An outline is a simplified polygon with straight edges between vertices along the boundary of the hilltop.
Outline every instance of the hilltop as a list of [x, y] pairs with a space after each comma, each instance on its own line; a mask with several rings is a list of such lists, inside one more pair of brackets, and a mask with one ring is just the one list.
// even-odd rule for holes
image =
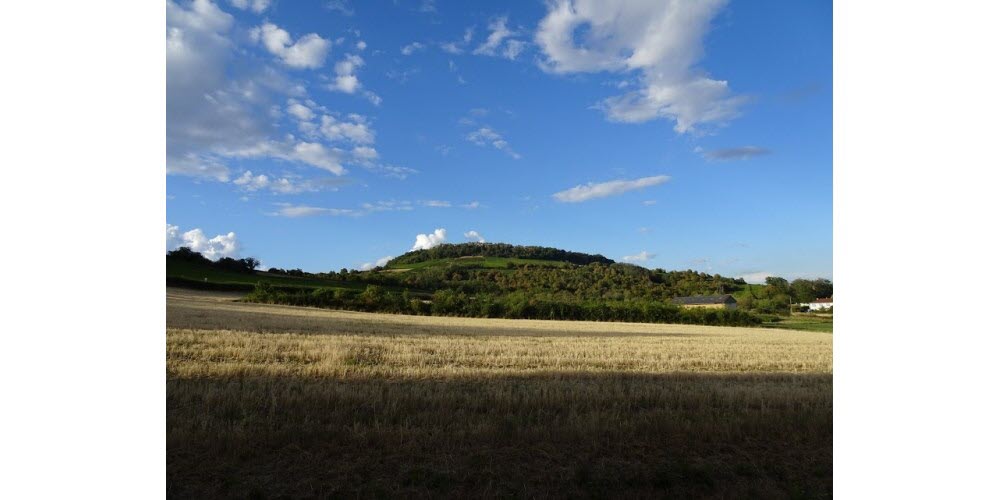
[[455, 259], [472, 257], [510, 259], [514, 261], [537, 261], [558, 262], [581, 265], [586, 265], [592, 263], [613, 264], [614, 261], [598, 254], [590, 254], [568, 251], [550, 247], [532, 246], [520, 246], [502, 243], [466, 243], [462, 244], [442, 244], [430, 249], [412, 251], [390, 260], [385, 267], [393, 268], [406, 267], [411, 265], [429, 261]]

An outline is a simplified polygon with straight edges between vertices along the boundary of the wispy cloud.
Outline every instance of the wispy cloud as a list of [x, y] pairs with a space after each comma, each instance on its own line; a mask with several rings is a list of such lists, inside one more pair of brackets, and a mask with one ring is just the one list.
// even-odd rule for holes
[[294, 205], [286, 203], [277, 203], [278, 210], [267, 215], [269, 215], [293, 218], [306, 217], [324, 215], [332, 216], [361, 215], [360, 211], [352, 209], [345, 209], [318, 207], [302, 205]]
[[440, 208], [448, 208], [452, 207], [452, 203], [448, 201], [436, 200], [427, 200], [420, 202], [420, 204], [427, 207]]
[[471, 142], [480, 146], [484, 146], [491, 145], [498, 150], [502, 151], [515, 159], [521, 159], [521, 155], [513, 150], [503, 136], [488, 126], [485, 126], [467, 134], [466, 139]]
[[254, 175], [252, 171], [247, 170], [239, 177], [231, 181], [243, 191], [252, 192], [266, 190], [276, 194], [297, 194], [307, 192], [316, 192], [324, 190], [335, 190], [340, 186], [347, 183], [348, 181], [336, 178], [320, 179], [308, 179], [302, 180], [289, 176], [275, 178], [262, 174]]
[[634, 255], [629, 255], [622, 257], [622, 261], [630, 263], [645, 262], [656, 257], [657, 256], [644, 250]]
[[670, 181], [670, 176], [660, 175], [630, 180], [616, 180], [600, 183], [589, 183], [585, 185], [579, 185], [552, 195], [556, 201], [574, 203], [624, 194], [628, 192], [662, 184]]
[[699, 150], [695, 150], [706, 159], [714, 161], [741, 160], [746, 160], [754, 157], [766, 155], [772, 152], [767, 149], [755, 146], [745, 146], [741, 147], [725, 148], [707, 151]]
[[507, 28], [507, 17], [499, 17], [493, 19], [489, 25], [489, 29], [490, 33], [485, 41], [474, 50], [473, 54], [478, 55], [501, 56], [510, 60], [514, 60], [524, 49], [528, 43], [512, 38], [519, 34]]
[[404, 55], [409, 56], [416, 52], [423, 50], [426, 46], [422, 43], [418, 42], [413, 42], [402, 47], [401, 46], [400, 52]]

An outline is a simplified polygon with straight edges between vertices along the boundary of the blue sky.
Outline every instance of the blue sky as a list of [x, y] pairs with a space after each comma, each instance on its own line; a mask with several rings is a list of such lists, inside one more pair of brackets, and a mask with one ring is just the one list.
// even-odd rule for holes
[[733, 2], [597, 1], [457, 2], [236, 0], [167, 2], [167, 246], [189, 245], [211, 257], [255, 256], [268, 266], [322, 271], [364, 267], [419, 246], [475, 240], [541, 245], [602, 254], [652, 268], [691, 269], [760, 281], [765, 276], [832, 277], [832, 7], [824, 2]]

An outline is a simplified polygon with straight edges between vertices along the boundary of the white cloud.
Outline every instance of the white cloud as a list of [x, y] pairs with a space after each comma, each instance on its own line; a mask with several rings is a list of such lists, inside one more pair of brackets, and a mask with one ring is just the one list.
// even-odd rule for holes
[[166, 162], [167, 173], [194, 176], [225, 182], [230, 180], [228, 158], [272, 158], [309, 164], [340, 174], [344, 173], [338, 162], [339, 153], [324, 146], [296, 146], [301, 142], [292, 136], [272, 137], [276, 132], [271, 122], [280, 114], [280, 107], [274, 104], [276, 96], [286, 102], [289, 113], [301, 120], [313, 111], [297, 99], [305, 97], [305, 89], [271, 66], [232, 64], [242, 53], [229, 37], [234, 18], [206, 0], [197, 0], [182, 7], [172, 1], [167, 1], [166, 67], [167, 71]]
[[654, 119], [667, 119], [675, 122], [674, 131], [681, 133], [692, 131], [697, 125], [725, 121], [736, 116], [746, 98], [731, 95], [727, 81], [710, 79], [704, 71], [694, 66], [703, 54], [702, 41], [709, 29], [711, 21], [725, 4], [726, 0], [708, 0], [696, 2], [681, 0], [653, 0], [621, 2], [609, 2], [601, 0], [556, 0], [548, 4], [548, 14], [540, 23], [534, 39], [545, 55], [541, 68], [554, 73], [597, 72], [601, 71], [624, 72], [638, 71], [641, 89], [607, 98], [598, 105], [610, 121], [642, 122]]
[[383, 176], [402, 180], [407, 178], [412, 175], [420, 172], [414, 168], [396, 166], [388, 164], [381, 164], [369, 163], [364, 165], [366, 169]]
[[214, 260], [224, 257], [234, 257], [239, 254], [240, 244], [234, 232], [230, 232], [226, 234], [208, 238], [199, 227], [181, 234], [179, 227], [168, 223], [166, 227], [167, 250], [173, 250], [183, 246], [200, 253], [207, 258]]
[[343, 59], [335, 64], [334, 69], [336, 75], [332, 84], [328, 85], [328, 89], [352, 94], [362, 87], [361, 83], [355, 74], [357, 69], [364, 65], [364, 60], [360, 56], [352, 54], [347, 54]]
[[631, 180], [622, 179], [600, 183], [589, 183], [585, 185], [579, 185], [552, 195], [557, 201], [574, 203], [617, 195], [630, 191], [640, 189], [665, 183], [670, 180], [670, 176], [660, 175]]
[[414, 42], [402, 47], [400, 50], [402, 54], [407, 56], [411, 55], [416, 52], [425, 49], [425, 44], [418, 42]]
[[480, 202], [476, 201], [473, 201], [466, 204], [462, 205], [461, 204], [462, 208], [471, 209], [476, 209], [480, 207], [481, 206]]
[[353, 156], [357, 159], [361, 161], [371, 161], [376, 160], [379, 156], [378, 152], [374, 148], [367, 146], [356, 146], [352, 151]]
[[363, 263], [359, 268], [364, 271], [370, 270], [376, 267], [383, 267], [394, 257], [390, 256], [386, 256], [376, 260], [374, 263], [370, 262]]
[[313, 166], [319, 167], [337, 175], [342, 175], [347, 172], [340, 163], [340, 157], [337, 150], [326, 147], [320, 143], [300, 142], [294, 146], [292, 154], [293, 158]]
[[267, 176], [262, 174], [260, 175], [254, 176], [252, 172], [248, 170], [240, 177], [234, 180], [233, 183], [247, 191], [255, 191], [267, 188], [270, 184], [270, 180]]
[[291, 36], [288, 32], [272, 23], [266, 23], [251, 30], [250, 36], [253, 41], [262, 43], [269, 52], [277, 56], [285, 64], [294, 68], [301, 68], [315, 69], [322, 66], [332, 45], [330, 41], [323, 38], [314, 32], [303, 36], [293, 43]]
[[482, 127], [477, 130], [469, 133], [466, 137], [467, 140], [481, 146], [491, 145], [495, 148], [506, 153], [515, 159], [520, 159], [521, 155], [514, 151], [502, 135], [489, 127]]
[[332, 116], [324, 115], [320, 121], [319, 131], [323, 136], [332, 141], [348, 141], [357, 145], [372, 145], [375, 141], [375, 134], [364, 118], [356, 114], [350, 114], [347, 121], [341, 121]]
[[402, 211], [409, 211], [413, 210], [413, 204], [408, 201], [379, 201], [375, 203], [363, 203], [360, 208], [354, 209], [319, 207], [304, 205], [295, 205], [288, 203], [275, 203], [274, 205], [279, 207], [277, 211], [267, 214], [274, 216], [292, 217], [290, 218], [325, 215], [332, 216], [363, 216], [379, 212]]
[[696, 148], [695, 152], [700, 154], [706, 159], [712, 161], [745, 160], [758, 156], [770, 154], [770, 150], [755, 146], [744, 146], [740, 147], [727, 148], [705, 151], [700, 148]]
[[432, 248], [446, 242], [446, 230], [442, 228], [438, 228], [433, 233], [425, 234], [419, 234], [416, 236], [416, 240], [411, 250], [412, 251]]
[[355, 46], [357, 50], [362, 51], [366, 49], [368, 44], [364, 41], [362, 40], [357, 42]]
[[482, 243], [486, 241], [484, 237], [481, 236], [476, 230], [471, 230], [464, 233], [465, 238], [471, 241], [476, 241]]
[[291, 98], [286, 109], [288, 113], [303, 121], [309, 121], [315, 116], [314, 112], [308, 107]]
[[474, 27], [468, 27], [465, 31], [462, 40], [459, 42], [447, 42], [440, 45], [442, 50], [450, 54], [458, 55], [464, 52], [466, 47], [470, 44], [473, 37], [474, 31]]
[[268, 8], [270, 4], [270, 0], [230, 0], [230, 4], [237, 8], [244, 10], [249, 9], [256, 13], [261, 13]]
[[346, 16], [354, 16], [354, 10], [350, 6], [347, 0], [328, 0], [325, 4], [326, 8], [332, 10], [337, 11]]
[[776, 276], [776, 274], [768, 272], [752, 272], [746, 273], [737, 277], [744, 279], [747, 283], [754, 284], [764, 284], [767, 277]]
[[287, 177], [275, 178], [262, 174], [254, 175], [252, 171], [247, 170], [239, 177], [232, 181], [243, 191], [252, 192], [267, 190], [277, 194], [297, 194], [305, 192], [315, 192], [326, 189], [334, 190], [343, 183], [335, 178], [303, 180]]
[[657, 204], [657, 200], [645, 200], [641, 202], [643, 206], [653, 206]]
[[635, 255], [631, 255], [625, 256], [621, 259], [625, 262], [633, 263], [636, 262], [645, 262], [656, 257], [656, 254], [652, 254], [644, 250]]
[[435, 0], [423, 0], [418, 10], [419, 12], [426, 13], [432, 13], [437, 11], [435, 4]]
[[294, 218], [321, 215], [339, 216], [346, 215], [359, 215], [358, 210], [348, 209], [343, 209], [316, 207], [303, 205], [293, 205], [284, 203], [275, 204], [280, 207], [277, 211], [269, 214], [272, 215]]
[[498, 50], [505, 39], [515, 34], [506, 27], [507, 17], [500, 17], [492, 20], [489, 26], [490, 33], [485, 41], [472, 52], [476, 55], [496, 55]]
[[527, 44], [526, 42], [518, 40], [508, 40], [502, 53], [503, 57], [510, 60], [515, 60], [519, 54], [523, 51]]
[[421, 204], [428, 207], [439, 208], [449, 208], [453, 205], [448, 201], [436, 200], [428, 200], [421, 202]]

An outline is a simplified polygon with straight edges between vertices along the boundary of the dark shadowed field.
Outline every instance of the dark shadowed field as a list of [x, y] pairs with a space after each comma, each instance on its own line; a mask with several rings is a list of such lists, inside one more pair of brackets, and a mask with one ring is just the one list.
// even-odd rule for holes
[[595, 496], [733, 498], [824, 498], [832, 496], [832, 337], [829, 333], [695, 326], [502, 320], [397, 316], [235, 303], [232, 296], [170, 289], [167, 301], [167, 476], [169, 497], [562, 497]]

